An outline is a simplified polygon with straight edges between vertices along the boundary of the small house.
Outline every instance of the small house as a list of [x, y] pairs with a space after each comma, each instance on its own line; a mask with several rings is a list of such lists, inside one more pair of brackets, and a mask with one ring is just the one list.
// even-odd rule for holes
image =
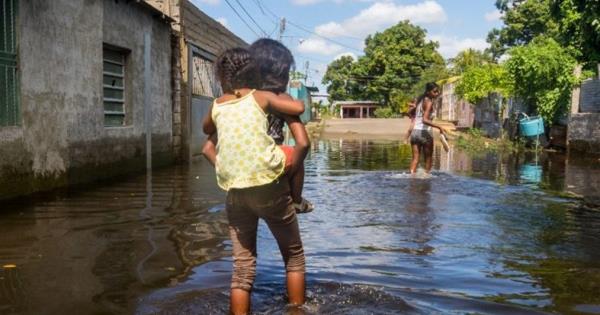
[[380, 103], [373, 101], [336, 101], [331, 105], [335, 108], [339, 107], [340, 118], [344, 119], [351, 118], [373, 118], [375, 117], [374, 113], [376, 109], [380, 107]]

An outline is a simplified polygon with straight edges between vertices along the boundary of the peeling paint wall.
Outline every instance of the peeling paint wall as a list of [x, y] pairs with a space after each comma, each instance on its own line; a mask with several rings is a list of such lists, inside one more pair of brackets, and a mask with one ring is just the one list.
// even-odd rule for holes
[[[144, 168], [145, 153], [145, 136], [143, 120], [143, 37], [145, 32], [152, 33], [152, 92], [151, 99], [153, 134], [153, 153], [159, 161], [169, 162], [171, 158], [172, 135], [171, 26], [152, 10], [134, 2], [106, 0], [83, 0], [79, 1], [61, 0], [20, 0], [17, 33], [20, 86], [19, 96], [22, 121], [20, 126], [0, 128], [0, 199], [111, 176]], [[123, 127], [104, 127], [102, 58], [104, 43], [130, 50], [126, 60], [126, 91], [127, 125]]]

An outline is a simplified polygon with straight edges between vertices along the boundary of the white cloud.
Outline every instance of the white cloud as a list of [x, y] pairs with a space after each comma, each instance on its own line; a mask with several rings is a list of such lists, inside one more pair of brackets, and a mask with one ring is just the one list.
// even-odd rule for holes
[[319, 38], [311, 37], [300, 42], [297, 48], [299, 52], [304, 53], [309, 53], [325, 55], [334, 55], [338, 53], [342, 50], [342, 47]]
[[292, 3], [298, 5], [309, 5], [314, 4], [322, 1], [320, 0], [292, 0]]
[[484, 17], [486, 21], [491, 22], [499, 21], [502, 16], [502, 14], [499, 10], [495, 10], [485, 14]]
[[332, 59], [335, 60], [336, 60], [344, 56], [349, 56], [356, 60], [358, 59], [356, 54], [351, 52], [344, 52], [337, 55]]
[[386, 1], [380, 1], [363, 10], [357, 15], [341, 22], [331, 22], [317, 26], [315, 29], [316, 33], [327, 37], [350, 36], [361, 38], [376, 31], [382, 30], [403, 20], [409, 20], [414, 23], [421, 24], [443, 23], [447, 19], [446, 14], [442, 6], [435, 1], [428, 0], [418, 4], [408, 5], [396, 5], [395, 3]]
[[[326, 1], [324, 0], [292, 0], [292, 3], [296, 5], [310, 5]], [[376, 0], [330, 0], [333, 2], [337, 4], [341, 4], [347, 2], [373, 2]]]
[[224, 26], [224, 27], [229, 28], [228, 21], [225, 17], [220, 17], [215, 20], [217, 21]]
[[220, 4], [220, 0], [192, 0], [193, 3], [194, 1], [196, 5], [201, 4], [216, 5]]
[[429, 37], [430, 40], [436, 41], [440, 44], [439, 51], [441, 55], [445, 58], [452, 58], [456, 56], [459, 52], [470, 48], [478, 50], [483, 50], [489, 47], [489, 44], [482, 38], [466, 38], [460, 39], [456, 37], [451, 37], [438, 35], [434, 35]]

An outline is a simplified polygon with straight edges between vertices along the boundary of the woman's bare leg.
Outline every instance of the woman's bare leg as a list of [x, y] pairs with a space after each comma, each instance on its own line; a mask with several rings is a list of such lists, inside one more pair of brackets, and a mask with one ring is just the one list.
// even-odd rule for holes
[[433, 147], [434, 149], [433, 139], [432, 141], [428, 141], [423, 147], [423, 153], [425, 157], [425, 169], [426, 173], [430, 173], [432, 167]]
[[417, 168], [419, 162], [420, 154], [419, 150], [420, 146], [416, 144], [412, 144], [411, 146], [412, 150], [412, 158], [410, 168], [410, 173], [415, 175]]
[[295, 305], [303, 305], [305, 302], [305, 272], [287, 272], [286, 277], [287, 275], [287, 291], [288, 295], [289, 303]]

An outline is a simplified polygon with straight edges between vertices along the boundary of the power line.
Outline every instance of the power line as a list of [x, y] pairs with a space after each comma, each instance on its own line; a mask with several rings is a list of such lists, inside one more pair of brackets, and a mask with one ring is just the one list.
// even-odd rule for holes
[[347, 45], [327, 37], [323, 36], [319, 34], [309, 30], [293, 22], [288, 20], [288, 23], [293, 26], [299, 29], [331, 42], [343, 47], [362, 53], [363, 51]]
[[234, 12], [238, 17], [257, 37], [261, 37], [247, 22], [238, 12], [231, 4], [228, 0], [225, 0], [225, 1], [228, 5]]
[[267, 34], [265, 30], [260, 26], [248, 12], [244, 6], [243, 6], [239, 0], [235, 0], [242, 9], [250, 19], [259, 29], [265, 35], [263, 36], [267, 36]]
[[[319, 37], [346, 48], [362, 53], [363, 51], [347, 45], [327, 37], [318, 34], [299, 24], [289, 20], [287, 20], [288, 23], [297, 28], [301, 30]], [[262, 7], [276, 19], [278, 20], [281, 18], [276, 14], [267, 6], [263, 4], [262, 4], [261, 8]], [[344, 37], [354, 38], [353, 39], [361, 40], [361, 39], [353, 37], [347, 36]], [[260, 4], [260, 0], [255, 0], [258, 1]]]

